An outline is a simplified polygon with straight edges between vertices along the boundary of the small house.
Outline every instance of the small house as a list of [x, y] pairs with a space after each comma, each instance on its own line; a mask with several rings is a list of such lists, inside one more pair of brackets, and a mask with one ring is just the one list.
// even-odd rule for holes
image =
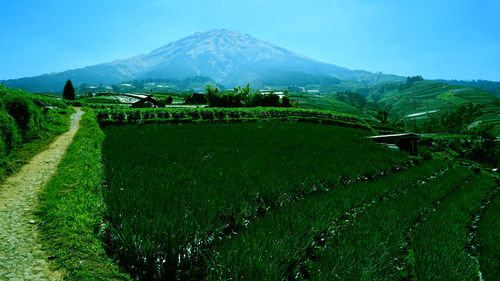
[[367, 137], [370, 139], [378, 143], [387, 145], [387, 146], [392, 148], [396, 147], [400, 150], [406, 151], [410, 155], [414, 156], [418, 155], [418, 145], [417, 143], [419, 138], [418, 135], [409, 133], [402, 133], [404, 134], [381, 135]]
[[166, 106], [162, 103], [156, 100], [151, 96], [145, 96], [147, 97], [143, 98], [136, 102], [131, 105], [132, 108], [157, 108], [164, 107]]

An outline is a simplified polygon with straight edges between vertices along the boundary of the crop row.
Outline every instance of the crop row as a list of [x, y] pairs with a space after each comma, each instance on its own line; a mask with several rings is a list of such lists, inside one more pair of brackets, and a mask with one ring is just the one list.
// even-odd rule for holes
[[490, 177], [480, 173], [468, 182], [462, 185], [458, 191], [432, 209], [432, 213], [426, 220], [420, 221], [410, 235], [408, 256], [410, 261], [407, 277], [419, 280], [473, 280], [478, 279], [478, 271], [477, 266], [467, 249], [469, 243], [468, 230], [472, 225], [475, 214], [479, 213], [481, 200], [493, 189], [495, 183]]
[[108, 221], [108, 243], [125, 268], [130, 268], [134, 275], [161, 278], [176, 278], [179, 271], [188, 272], [200, 266], [192, 263], [200, 258], [205, 246], [237, 229], [244, 229], [251, 219], [274, 208], [286, 205], [305, 194], [334, 189], [341, 185], [387, 173], [407, 162], [404, 155], [379, 146], [365, 139], [367, 132], [347, 128], [296, 123], [266, 122], [267, 123], [175, 125], [165, 124], [110, 126], [105, 128], [104, 156], [106, 175], [109, 185], [104, 195], [108, 209], [106, 216]]
[[138, 109], [97, 109], [97, 115], [98, 121], [102, 124], [106, 124], [148, 122], [166, 122], [170, 121], [174, 123], [180, 122], [197, 121], [251, 120], [273, 119], [302, 118], [303, 120], [314, 119], [339, 123], [343, 123], [366, 129], [370, 128], [365, 121], [355, 116], [331, 111], [293, 108], [160, 108]]
[[447, 164], [439, 161], [432, 161], [403, 172], [391, 174], [375, 181], [351, 185], [333, 189], [272, 212], [258, 221], [234, 239], [222, 241], [211, 250], [208, 266], [209, 270], [208, 274], [209, 279], [226, 280], [260, 280], [307, 279], [310, 275], [309, 268], [312, 262], [316, 260], [326, 251], [337, 251], [328, 245], [326, 240], [329, 236], [338, 234], [341, 228], [351, 220], [360, 215], [362, 210], [395, 196], [405, 188], [408, 188], [418, 182], [432, 177], [436, 172], [447, 168]]
[[491, 201], [487, 202], [486, 208], [480, 218], [476, 233], [475, 241], [474, 245], [477, 246], [479, 264], [480, 266], [480, 272], [484, 280], [497, 280], [500, 275], [500, 198], [500, 193], [498, 189], [500, 187], [497, 179], [497, 189]]
[[402, 277], [401, 271], [397, 268], [400, 248], [404, 240], [405, 231], [418, 217], [425, 208], [437, 200], [441, 200], [457, 190], [462, 182], [472, 175], [472, 171], [459, 166], [434, 179], [425, 182], [421, 182], [412, 188], [404, 191], [400, 196], [376, 204], [369, 210], [355, 218], [355, 222], [347, 227], [342, 234], [329, 239], [325, 244], [325, 252], [318, 261], [311, 264], [309, 272], [312, 280], [394, 280]]

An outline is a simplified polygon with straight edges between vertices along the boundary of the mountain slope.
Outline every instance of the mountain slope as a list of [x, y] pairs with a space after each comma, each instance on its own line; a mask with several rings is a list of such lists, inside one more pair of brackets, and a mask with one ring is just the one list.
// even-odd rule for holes
[[425, 120], [433, 116], [438, 116], [446, 112], [468, 104], [476, 105], [480, 105], [482, 114], [476, 118], [470, 126], [471, 128], [480, 124], [489, 126], [492, 133], [498, 137], [500, 134], [500, 99], [494, 95], [483, 90], [466, 86], [451, 85], [444, 83], [433, 81], [419, 81], [406, 88], [402, 89], [394, 88], [381, 93], [381, 98], [378, 104], [383, 107], [389, 109], [389, 117], [393, 120], [415, 120], [413, 121]]
[[500, 99], [492, 94], [480, 89], [464, 86], [457, 86], [439, 82], [431, 81], [419, 81], [406, 88], [400, 89], [394, 89], [384, 92], [379, 102], [380, 105], [385, 105], [386, 108], [390, 108], [390, 114], [396, 118], [411, 118], [416, 114], [424, 112], [432, 111], [436, 112], [449, 109], [470, 103], [477, 104], [487, 107], [493, 106], [499, 103]]
[[[139, 79], [180, 79], [196, 76], [207, 76], [228, 87], [245, 84], [249, 82], [256, 86], [271, 85], [277, 81], [283, 85], [292, 84], [308, 84], [335, 83], [339, 80], [360, 81], [371, 83], [391, 81], [403, 81], [402, 77], [393, 75], [377, 74], [359, 70], [354, 71], [338, 66], [317, 61], [298, 54], [274, 44], [256, 39], [250, 36], [233, 31], [221, 30], [213, 30], [205, 32], [199, 32], [161, 47], [147, 54], [140, 55], [130, 58], [78, 69], [71, 70], [58, 73], [25, 78], [0, 81], [7, 86], [36, 92], [45, 91], [59, 91], [66, 79], [71, 79], [76, 86], [82, 83], [107, 85], [123, 81]], [[268, 79], [269, 74], [273, 74], [273, 79]]]

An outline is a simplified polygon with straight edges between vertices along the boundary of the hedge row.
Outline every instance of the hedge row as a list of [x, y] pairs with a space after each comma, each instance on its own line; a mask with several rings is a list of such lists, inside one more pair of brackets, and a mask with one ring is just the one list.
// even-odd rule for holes
[[143, 109], [113, 109], [96, 109], [98, 122], [102, 125], [106, 125], [120, 123], [135, 123], [142, 122], [147, 123], [156, 122], [187, 123], [205, 121], [245, 121], [268, 120], [290, 120], [306, 122], [321, 123], [343, 125], [371, 130], [370, 126], [363, 120], [355, 116], [331, 111], [291, 108], [165, 108]]

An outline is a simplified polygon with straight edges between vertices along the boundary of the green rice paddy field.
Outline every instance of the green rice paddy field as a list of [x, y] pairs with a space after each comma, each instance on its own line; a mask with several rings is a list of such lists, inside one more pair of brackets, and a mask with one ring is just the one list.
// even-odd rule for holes
[[106, 126], [103, 153], [107, 187], [104, 194], [106, 206], [106, 241], [111, 255], [117, 259], [122, 269], [141, 280], [479, 280], [495, 280], [500, 263], [498, 238], [500, 234], [497, 183], [490, 176], [441, 160], [419, 161], [409, 158], [405, 153], [390, 150], [365, 139], [369, 131], [329, 125], [268, 121], [233, 124], [211, 123], [189, 124], [134, 124]]

